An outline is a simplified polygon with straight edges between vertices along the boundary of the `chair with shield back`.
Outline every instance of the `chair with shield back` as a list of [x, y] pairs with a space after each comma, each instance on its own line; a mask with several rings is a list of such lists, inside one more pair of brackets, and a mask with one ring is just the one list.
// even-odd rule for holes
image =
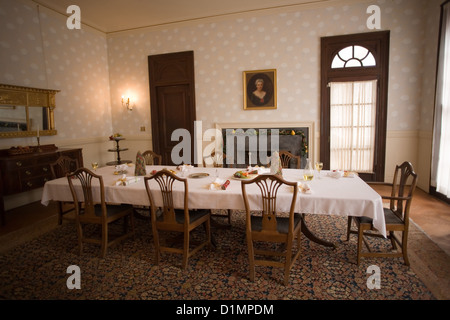
[[[132, 205], [124, 204], [107, 204], [105, 201], [105, 190], [102, 176], [96, 174], [86, 168], [79, 168], [74, 172], [67, 175], [67, 177], [74, 202], [79, 205], [75, 206], [76, 218], [75, 218], [78, 236], [79, 254], [81, 255], [83, 251], [83, 243], [89, 243], [100, 244], [101, 248], [101, 255], [102, 259], [106, 256], [107, 248], [135, 234], [134, 218]], [[123, 229], [119, 235], [119, 230], [115, 230], [117, 237], [112, 237], [110, 230], [111, 223], [123, 218]], [[97, 232], [88, 232], [87, 228], [90, 224], [101, 228], [101, 237], [95, 236]], [[128, 222], [130, 223], [131, 229], [129, 230]]]
[[[145, 186], [150, 203], [151, 213], [151, 223], [153, 236], [155, 247], [155, 263], [158, 265], [160, 261], [161, 252], [166, 252], [180, 254], [182, 255], [182, 268], [185, 269], [188, 265], [188, 259], [198, 251], [206, 246], [212, 247], [211, 237], [210, 216], [210, 210], [199, 209], [197, 210], [189, 210], [188, 206], [189, 192], [187, 179], [180, 178], [165, 168], [157, 172], [153, 175], [144, 177]], [[182, 248], [178, 248], [174, 245], [162, 244], [160, 240], [163, 232], [177, 232], [183, 234], [183, 244]], [[198, 243], [191, 243], [190, 240], [191, 231], [204, 224], [204, 229], [206, 233], [205, 240]], [[174, 185], [177, 184], [177, 192], [182, 192], [183, 204], [178, 208], [175, 207], [174, 198]], [[155, 203], [158, 198], [162, 199], [162, 203]]]
[[[358, 238], [357, 243], [357, 264], [359, 265], [361, 257], [403, 257], [405, 264], [409, 265], [407, 250], [407, 243], [409, 227], [409, 216], [412, 199], [417, 183], [418, 176], [414, 171], [412, 164], [406, 161], [396, 166], [392, 183], [377, 183], [371, 182], [368, 184], [385, 185], [391, 187], [391, 196], [382, 195], [382, 199], [389, 201], [389, 207], [383, 207], [386, 226], [387, 236], [391, 241], [392, 251], [372, 251], [369, 243], [365, 237], [371, 237], [385, 238], [373, 226], [373, 219], [366, 217], [348, 217], [347, 242], [352, 234], [357, 234]], [[363, 241], [368, 251], [362, 251], [362, 243]], [[356, 230], [352, 229], [352, 222], [354, 222], [357, 228]], [[401, 233], [401, 240], [397, 237], [396, 232]], [[398, 251], [397, 244], [401, 246], [401, 251]]]
[[[226, 160], [226, 154], [222, 152], [217, 152], [213, 151], [210, 156], [207, 156], [203, 158], [203, 166], [206, 167], [211, 164], [212, 164], [213, 167], [219, 168], [224, 167], [224, 164]], [[229, 164], [228, 167], [233, 167], [232, 164]], [[206, 160], [208, 160], [208, 164], [207, 162]]]
[[[301, 228], [301, 214], [294, 213], [298, 190], [297, 182], [289, 182], [276, 175], [261, 175], [251, 180], [241, 181], [242, 192], [243, 196], [246, 214], [246, 233], [249, 258], [250, 280], [254, 282], [255, 274], [255, 266], [265, 266], [280, 267], [284, 269], [284, 285], [289, 284], [290, 272], [291, 268], [300, 256]], [[259, 189], [258, 198], [250, 200], [247, 192], [247, 188], [252, 188], [255, 184]], [[278, 198], [278, 191], [286, 187], [292, 187], [292, 193], [282, 198]], [[288, 210], [280, 210], [276, 202], [286, 204]], [[256, 208], [256, 203], [260, 203], [260, 207]], [[297, 237], [296, 247], [294, 243]], [[251, 208], [250, 203], [255, 205]], [[273, 247], [268, 245], [276, 245]]]
[[[56, 161], [50, 164], [50, 168], [52, 175], [52, 179], [55, 179], [63, 177], [72, 172], [73, 172], [79, 168], [79, 164], [77, 159], [68, 157], [64, 155], [60, 155]], [[58, 205], [58, 224], [61, 225], [64, 217], [70, 219], [69, 216], [71, 215], [65, 216], [69, 213], [75, 212], [74, 203], [72, 202], [63, 202], [59, 201], [57, 205]]]
[[162, 163], [162, 156], [158, 154], [151, 150], [148, 150], [142, 153], [143, 158], [144, 157], [146, 165], [161, 165]]
[[[158, 154], [151, 150], [148, 150], [142, 153], [143, 158], [144, 157], [146, 166], [147, 165], [161, 165], [162, 163], [162, 156]], [[141, 206], [135, 205], [134, 208], [136, 216], [136, 217], [147, 220], [150, 219], [150, 208], [147, 206]]]
[[[213, 151], [210, 156], [204, 157], [203, 162], [203, 166], [207, 168], [208, 165], [205, 160], [206, 159], [210, 158], [212, 162], [213, 167], [218, 168], [222, 168], [224, 163], [226, 160], [226, 154], [222, 152], [217, 152]], [[211, 217], [225, 218], [227, 219], [227, 223], [228, 224], [224, 225], [215, 224], [216, 227], [231, 227], [232, 222], [232, 215], [233, 211], [230, 209], [223, 209], [221, 210], [212, 210], [211, 213]], [[231, 164], [227, 166], [231, 168], [234, 166]], [[224, 214], [223, 211], [227, 211]]]
[[297, 156], [288, 151], [284, 150], [280, 150], [279, 154], [281, 162], [283, 168], [290, 168], [290, 166], [291, 160], [295, 161], [295, 168], [300, 169], [301, 163], [301, 157], [299, 156]]

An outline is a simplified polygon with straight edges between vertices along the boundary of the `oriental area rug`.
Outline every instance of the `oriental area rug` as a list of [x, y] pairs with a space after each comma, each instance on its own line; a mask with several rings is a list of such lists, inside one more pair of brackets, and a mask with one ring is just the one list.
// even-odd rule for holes
[[[93, 244], [85, 244], [83, 255], [78, 255], [77, 237], [74, 222], [68, 221], [37, 237], [8, 250], [0, 255], [0, 299], [9, 300], [214, 300], [436, 300], [433, 295], [410, 267], [406, 266], [401, 258], [381, 259], [362, 259], [361, 264], [356, 266], [356, 236], [352, 234], [350, 241], [346, 241], [346, 227], [347, 221], [346, 217], [306, 215], [309, 228], [321, 238], [336, 243], [338, 248], [329, 248], [316, 244], [302, 235], [300, 258], [292, 268], [289, 286], [282, 285], [283, 273], [282, 268], [256, 267], [255, 282], [249, 280], [247, 245], [245, 237], [245, 217], [243, 212], [234, 212], [231, 229], [212, 229], [217, 245], [214, 251], [206, 247], [189, 259], [188, 269], [180, 269], [181, 255], [163, 253], [159, 266], [154, 264], [154, 247], [150, 221], [145, 219], [135, 219], [136, 236], [109, 248], [105, 258], [99, 258], [100, 248]], [[79, 268], [79, 288], [68, 289], [75, 284], [71, 279], [73, 267]], [[378, 239], [372, 244], [376, 247], [389, 245], [389, 240]], [[204, 228], [197, 228], [192, 237], [204, 237]], [[111, 227], [120, 229], [121, 225]]]

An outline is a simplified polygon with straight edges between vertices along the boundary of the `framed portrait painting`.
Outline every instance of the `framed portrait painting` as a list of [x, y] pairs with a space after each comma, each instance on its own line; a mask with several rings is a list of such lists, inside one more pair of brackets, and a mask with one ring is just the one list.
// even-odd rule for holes
[[269, 69], [267, 70], [243, 71], [244, 110], [272, 109], [277, 109], [277, 103], [276, 69]]

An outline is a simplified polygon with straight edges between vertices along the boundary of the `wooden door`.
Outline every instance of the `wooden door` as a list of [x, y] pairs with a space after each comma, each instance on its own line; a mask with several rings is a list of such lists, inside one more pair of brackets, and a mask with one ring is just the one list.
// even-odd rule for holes
[[183, 52], [149, 56], [149, 78], [152, 126], [153, 151], [162, 155], [162, 164], [172, 165], [177, 164], [172, 161], [171, 153], [174, 146], [180, 143], [180, 141], [171, 141], [171, 137], [174, 130], [179, 129], [185, 129], [190, 132], [191, 140], [191, 158], [190, 163], [194, 164], [194, 122], [196, 118], [195, 107], [195, 91], [193, 51]]

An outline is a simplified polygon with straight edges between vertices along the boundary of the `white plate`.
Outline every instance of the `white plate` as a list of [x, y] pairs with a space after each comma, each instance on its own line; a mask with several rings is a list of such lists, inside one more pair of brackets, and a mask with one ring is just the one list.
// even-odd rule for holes
[[234, 174], [231, 178], [231, 179], [236, 180], [242, 181], [242, 180], [246, 181], [244, 180], [251, 180], [257, 177], [259, 175], [257, 174], [251, 174], [246, 178], [240, 178], [234, 176]]
[[196, 179], [208, 177], [210, 175], [207, 173], [195, 173], [191, 174], [187, 177]]

